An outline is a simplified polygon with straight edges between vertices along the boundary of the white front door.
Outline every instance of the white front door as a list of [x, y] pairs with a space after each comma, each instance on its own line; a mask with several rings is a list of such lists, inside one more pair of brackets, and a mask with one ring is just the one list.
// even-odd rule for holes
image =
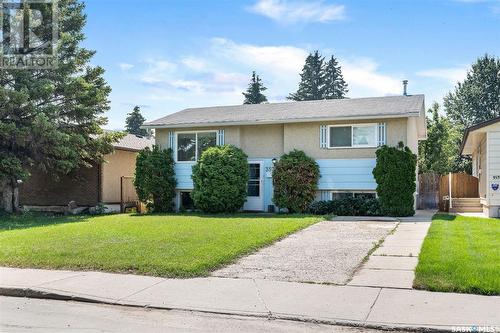
[[262, 177], [262, 162], [252, 162], [254, 161], [248, 163], [249, 175], [249, 179], [247, 187], [247, 200], [243, 208], [248, 211], [263, 211], [263, 200]]

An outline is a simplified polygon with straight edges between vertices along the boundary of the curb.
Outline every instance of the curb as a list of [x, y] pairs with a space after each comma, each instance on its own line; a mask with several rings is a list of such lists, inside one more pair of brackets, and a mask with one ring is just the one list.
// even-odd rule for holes
[[285, 320], [298, 322], [320, 324], [375, 329], [387, 331], [393, 331], [397, 330], [411, 332], [449, 332], [449, 329], [430, 326], [416, 326], [381, 323], [372, 323], [360, 321], [336, 319], [317, 319], [306, 316], [269, 313], [265, 314], [250, 313], [238, 311], [231, 312], [227, 311], [204, 310], [189, 308], [164, 307], [143, 305], [107, 301], [100, 299], [48, 292], [29, 288], [24, 288], [14, 287], [10, 288], [0, 287], [0, 296], [27, 298], [43, 299], [65, 301], [70, 301], [86, 303], [120, 306], [136, 308], [152, 309], [170, 311], [168, 310], [195, 312], [213, 314], [245, 317], [260, 318], [271, 320]]

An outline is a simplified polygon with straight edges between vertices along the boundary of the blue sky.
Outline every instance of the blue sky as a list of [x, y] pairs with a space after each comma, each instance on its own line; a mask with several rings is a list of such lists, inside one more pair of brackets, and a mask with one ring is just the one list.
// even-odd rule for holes
[[141, 1], [113, 0], [86, 0], [86, 12], [88, 19], [85, 46], [97, 51], [92, 63], [106, 68], [105, 76], [112, 88], [108, 129], [123, 129], [126, 115], [134, 105], [140, 105], [146, 118], [152, 120], [187, 107], [236, 104], [242, 103], [242, 92], [245, 88], [252, 70], [256, 70], [268, 88], [266, 93], [270, 101], [284, 101], [289, 93], [296, 90], [302, 65], [308, 52], [318, 49], [324, 56], [335, 55], [340, 61], [346, 81], [349, 85], [348, 97], [382, 96], [402, 93], [401, 80], [409, 79], [409, 93], [425, 93], [427, 106], [433, 101], [439, 101], [460, 80], [464, 78], [468, 67], [478, 57], [486, 53], [500, 56], [500, 0], [441, 0], [348, 1], [318, 0], [182, 1], [149, 0]]

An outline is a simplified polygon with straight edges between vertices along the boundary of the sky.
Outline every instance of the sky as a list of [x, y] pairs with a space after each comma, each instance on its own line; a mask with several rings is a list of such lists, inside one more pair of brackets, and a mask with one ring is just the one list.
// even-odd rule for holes
[[443, 98], [458, 82], [463, 80], [471, 64], [479, 57], [485, 54], [500, 56], [500, 0], [364, 0], [257, 0], [241, 1], [147, 0], [139, 1], [117, 0], [86, 0], [87, 19], [85, 47], [97, 51], [91, 63], [106, 69], [105, 77], [111, 88], [111, 109], [107, 113], [109, 129], [123, 129], [127, 113], [138, 104], [147, 120], [153, 120], [188, 107], [241, 104], [252, 70], [257, 71], [267, 88], [265, 92], [270, 102], [284, 102], [288, 94], [297, 90], [300, 72], [308, 53], [317, 50], [327, 58], [333, 55], [338, 58], [349, 87], [348, 98], [402, 94], [402, 79], [409, 80], [408, 90], [410, 94], [425, 94], [427, 108], [434, 101], [441, 103]]

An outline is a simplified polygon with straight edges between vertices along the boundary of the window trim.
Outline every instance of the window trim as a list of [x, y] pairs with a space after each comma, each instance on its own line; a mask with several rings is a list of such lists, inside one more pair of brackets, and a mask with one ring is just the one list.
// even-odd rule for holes
[[[198, 130], [194, 131], [176, 131], [175, 134], [175, 162], [177, 163], [184, 164], [195, 163], [199, 160], [197, 158], [198, 144], [198, 133], [215, 133], [216, 143], [216, 147], [219, 143], [219, 140], [217, 132], [217, 130]], [[179, 143], [178, 136], [180, 134], [195, 134], [195, 160], [193, 161], [179, 161], [178, 158], [178, 141]]]
[[375, 194], [375, 198], [378, 198], [378, 194], [377, 194], [376, 190], [334, 190], [330, 191], [330, 200], [334, 200], [333, 198], [333, 194], [336, 193], [348, 193], [352, 195], [353, 198], [356, 193], [363, 194], [363, 193], [370, 194]]
[[[357, 124], [345, 124], [327, 125], [327, 149], [349, 149], [372, 148], [378, 148], [378, 123], [361, 123]], [[330, 146], [331, 142], [330, 137], [330, 127], [351, 127], [351, 146]], [[374, 140], [375, 144], [367, 146], [368, 145], [354, 145], [354, 127], [372, 127], [375, 129], [374, 136]]]

